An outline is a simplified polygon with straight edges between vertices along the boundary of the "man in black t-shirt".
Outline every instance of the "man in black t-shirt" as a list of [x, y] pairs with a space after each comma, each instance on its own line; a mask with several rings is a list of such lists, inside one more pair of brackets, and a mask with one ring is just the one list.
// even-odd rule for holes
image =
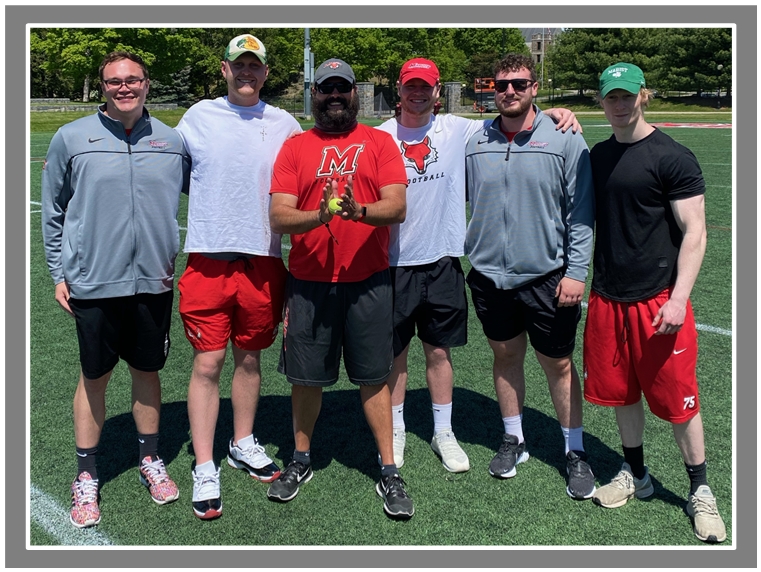
[[671, 423], [691, 484], [686, 511], [693, 518], [693, 529], [698, 539], [713, 543], [726, 540], [725, 526], [717, 510], [716, 500], [707, 483], [704, 438], [696, 377], [697, 333], [689, 297], [702, 263], [706, 242], [704, 198], [705, 185], [697, 160], [690, 151], [646, 122], [642, 112], [652, 97], [640, 68], [629, 63], [618, 63], [606, 69], [600, 77], [600, 102], [615, 134], [591, 150], [597, 216], [593, 279], [584, 338], [584, 397], [591, 403], [615, 407], [625, 462], [611, 482], [597, 490], [592, 500], [608, 509], [621, 506], [631, 498], [646, 498], [655, 492], [643, 456], [644, 410], [641, 398], [643, 393], [653, 414]]

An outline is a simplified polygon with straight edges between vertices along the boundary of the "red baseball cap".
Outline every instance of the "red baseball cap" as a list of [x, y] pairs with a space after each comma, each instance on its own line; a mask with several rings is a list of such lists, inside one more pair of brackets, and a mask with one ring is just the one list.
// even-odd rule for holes
[[439, 70], [434, 62], [430, 60], [422, 58], [414, 58], [404, 63], [400, 71], [399, 81], [402, 85], [413, 79], [421, 79], [433, 87], [440, 78]]

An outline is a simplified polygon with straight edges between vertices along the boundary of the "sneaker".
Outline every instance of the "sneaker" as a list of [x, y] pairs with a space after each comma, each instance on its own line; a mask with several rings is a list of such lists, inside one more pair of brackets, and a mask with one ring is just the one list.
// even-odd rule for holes
[[470, 467], [468, 457], [458, 443], [456, 438], [451, 430], [446, 430], [435, 434], [431, 442], [431, 446], [433, 450], [440, 458], [445, 469], [451, 472], [456, 473], [468, 471]]
[[525, 442], [519, 444], [517, 435], [504, 434], [502, 444], [499, 449], [497, 454], [492, 460], [489, 466], [489, 471], [491, 475], [499, 478], [509, 478], [515, 476], [516, 472], [516, 465], [525, 462], [530, 458], [525, 446]]
[[101, 518], [99, 506], [100, 497], [98, 484], [98, 480], [92, 478], [89, 472], [83, 471], [71, 485], [71, 499], [70, 520], [73, 525], [78, 528], [84, 528], [96, 525], [100, 522]]
[[162, 459], [158, 458], [152, 461], [150, 456], [146, 456], [141, 462], [139, 467], [140, 475], [140, 482], [147, 487], [153, 500], [158, 504], [166, 504], [175, 500], [179, 497], [179, 492], [178, 488], [168, 475]]
[[405, 491], [405, 483], [398, 473], [390, 476], [384, 477], [376, 484], [376, 491], [379, 496], [384, 499], [384, 510], [388, 516], [398, 518], [410, 518], [414, 513], [414, 509], [412, 500]]
[[220, 474], [221, 466], [213, 473], [209, 474], [192, 472], [194, 482], [192, 503], [193, 511], [198, 518], [205, 520], [210, 520], [220, 517], [222, 513], [222, 506], [220, 484]]
[[566, 491], [569, 496], [577, 500], [583, 500], [592, 497], [595, 491], [595, 478], [590, 466], [586, 461], [587, 457], [586, 453], [582, 451], [569, 451], [566, 457], [567, 461], [567, 465], [568, 483]]
[[264, 447], [259, 444], [257, 439], [252, 435], [240, 441], [237, 446], [233, 445], [232, 439], [229, 444], [229, 451], [227, 459], [229, 465], [234, 468], [246, 470], [251, 477], [260, 481], [270, 483], [280, 476], [280, 468], [266, 455]]
[[630, 499], [634, 497], [641, 499], [651, 496], [654, 490], [649, 473], [648, 468], [645, 466], [645, 475], [642, 479], [638, 479], [633, 476], [630, 465], [624, 462], [620, 471], [610, 482], [599, 489], [593, 494], [593, 502], [601, 506], [608, 508], [616, 508], [624, 505]]
[[726, 540], [726, 532], [724, 523], [717, 509], [716, 499], [707, 485], [701, 485], [698, 489], [695, 494], [690, 495], [686, 508], [686, 512], [693, 520], [693, 529], [697, 538], [705, 542], [712, 543], [719, 543]]
[[[399, 429], [393, 428], [393, 445], [394, 463], [398, 469], [404, 464], [404, 453], [406, 441], [406, 433], [404, 429]], [[379, 452], [377, 457], [379, 466], [382, 466], [382, 460]]]
[[285, 502], [292, 500], [298, 494], [300, 486], [308, 482], [313, 477], [313, 473], [311, 465], [306, 465], [298, 461], [292, 460], [278, 478], [272, 482], [267, 492], [267, 496], [274, 500]]

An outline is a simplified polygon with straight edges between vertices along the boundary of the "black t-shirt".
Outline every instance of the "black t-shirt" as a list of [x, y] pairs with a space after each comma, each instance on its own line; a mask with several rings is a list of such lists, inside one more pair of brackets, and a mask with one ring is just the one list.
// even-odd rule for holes
[[698, 162], [691, 151], [656, 128], [650, 135], [632, 144], [618, 143], [614, 136], [594, 146], [590, 154], [594, 179], [596, 210], [596, 229], [592, 289], [605, 297], [619, 301], [636, 301], [646, 299], [675, 284], [677, 271], [676, 262], [682, 239], [682, 233], [675, 220], [670, 201], [688, 198], [705, 193], [705, 185]]

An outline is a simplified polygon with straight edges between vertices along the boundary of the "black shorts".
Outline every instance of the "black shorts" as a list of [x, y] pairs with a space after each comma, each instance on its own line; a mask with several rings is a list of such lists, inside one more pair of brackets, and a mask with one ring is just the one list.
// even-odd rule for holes
[[432, 346], [445, 348], [463, 346], [467, 344], [467, 322], [468, 310], [464, 275], [459, 258], [446, 257], [429, 264], [406, 267], [390, 267], [394, 293], [394, 357], [398, 356], [409, 344], [415, 334], [415, 329], [420, 340]]
[[488, 339], [499, 342], [507, 341], [527, 330], [531, 344], [536, 351], [550, 358], [562, 358], [574, 353], [577, 327], [581, 317], [581, 305], [557, 308], [555, 291], [564, 273], [562, 269], [517, 288], [508, 290], [498, 289], [491, 280], [472, 268], [467, 278], [476, 312]]
[[330, 283], [298, 280], [289, 274], [286, 287], [285, 312], [283, 322], [283, 342], [278, 371], [286, 375], [288, 382], [295, 385], [327, 387], [337, 382], [342, 352], [347, 374], [351, 382], [357, 385], [377, 385], [385, 382], [392, 367], [392, 290], [389, 270], [383, 270], [360, 282], [344, 283]]
[[135, 369], [148, 372], [158, 371], [164, 367], [170, 345], [169, 333], [173, 301], [173, 290], [160, 294], [138, 294], [133, 296], [97, 299], [69, 299], [69, 304], [75, 316], [80, 352], [80, 359], [83, 375], [89, 379], [96, 379], [108, 373], [116, 366], [120, 357]]

